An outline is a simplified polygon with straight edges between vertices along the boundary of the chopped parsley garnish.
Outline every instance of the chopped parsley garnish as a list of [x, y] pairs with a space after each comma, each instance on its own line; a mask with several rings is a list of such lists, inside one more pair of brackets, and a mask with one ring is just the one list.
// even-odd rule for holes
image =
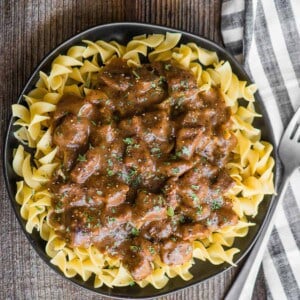
[[192, 192], [188, 194], [190, 195], [190, 196], [194, 202], [198, 202], [199, 200], [198, 196], [194, 193]]
[[160, 148], [156, 147], [152, 148], [150, 149], [152, 150], [150, 150], [152, 154], [157, 153], [161, 152], [160, 151]]
[[164, 204], [164, 200], [162, 196], [159, 196], [157, 201], [159, 205], [163, 206], [162, 205]]
[[202, 156], [201, 159], [201, 160], [203, 163], [207, 162], [207, 158]]
[[111, 159], [108, 159], [107, 163], [108, 161], [108, 166], [111, 167], [113, 166], [113, 163]]
[[131, 177], [135, 176], [136, 174], [137, 176], [137, 171], [134, 167], [132, 170], [131, 168], [128, 172], [128, 175]]
[[94, 122], [96, 121], [91, 120], [91, 122], [94, 126], [98, 125]]
[[94, 219], [94, 217], [92, 216], [88, 216], [87, 219], [88, 224], [89, 223], [93, 221]]
[[129, 284], [130, 286], [134, 286], [135, 284], [134, 280], [133, 282], [132, 280]]
[[180, 223], [185, 223], [185, 217], [182, 215], [180, 215], [179, 219]]
[[220, 209], [223, 205], [223, 198], [221, 197], [218, 198], [213, 200], [211, 204], [211, 208], [212, 210], [216, 210]]
[[166, 78], [164, 76], [160, 76], [159, 81], [159, 83], [160, 85], [164, 83], [165, 81], [166, 83]]
[[90, 197], [88, 197], [87, 200], [88, 203], [92, 203], [93, 201], [94, 200]]
[[180, 83], [180, 85], [186, 89], [189, 87], [188, 82], [185, 80], [181, 80]]
[[172, 207], [168, 207], [167, 211], [167, 215], [171, 217], [175, 216], [174, 215], [174, 209]]
[[131, 245], [130, 248], [131, 251], [136, 252], [140, 251], [140, 247], [135, 245]]
[[152, 84], [151, 82], [151, 86], [152, 88], [156, 88], [157, 87], [155, 83], [153, 82]]
[[212, 220], [208, 218], [206, 221], [207, 226], [212, 226], [213, 224], [213, 220]]
[[97, 195], [102, 196], [103, 194], [103, 192], [99, 190], [96, 191]]
[[203, 211], [203, 207], [200, 205], [198, 206], [197, 206], [196, 210], [196, 214], [201, 215]]
[[63, 205], [62, 201], [58, 201], [55, 205], [55, 209], [61, 209]]
[[43, 209], [42, 207], [38, 206], [36, 206], [36, 209], [40, 211], [44, 210]]
[[128, 145], [133, 145], [134, 143], [133, 139], [128, 137], [124, 139], [123, 138], [123, 142]]
[[173, 174], [177, 174], [181, 171], [180, 170], [177, 166], [176, 168], [172, 168], [172, 172]]
[[108, 223], [112, 223], [116, 221], [116, 218], [108, 216], [107, 219], [108, 219]]
[[87, 161], [86, 156], [84, 155], [79, 154], [77, 160], [78, 161], [83, 162]]
[[156, 252], [153, 246], [149, 246], [148, 248], [150, 253], [151, 253], [153, 256]]
[[181, 150], [183, 155], [190, 155], [190, 149], [189, 151], [188, 147], [185, 146], [181, 148], [183, 149]]
[[139, 230], [137, 228], [133, 227], [131, 230], [131, 234], [135, 236], [138, 236], [139, 234]]
[[140, 79], [140, 77], [138, 73], [134, 70], [132, 72], [136, 78], [136, 79]]
[[171, 67], [171, 64], [167, 64], [164, 66], [165, 70], [169, 71]]
[[191, 188], [194, 190], [199, 190], [200, 186], [199, 188], [199, 185], [191, 185]]
[[107, 169], [107, 175], [111, 177], [112, 176], [115, 174], [113, 170], [109, 169]]

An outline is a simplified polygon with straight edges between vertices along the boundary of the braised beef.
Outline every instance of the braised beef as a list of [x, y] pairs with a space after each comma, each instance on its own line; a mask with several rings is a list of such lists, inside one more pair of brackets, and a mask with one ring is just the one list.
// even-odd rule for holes
[[51, 122], [53, 130], [53, 145], [59, 146], [57, 156], [63, 163], [61, 170], [56, 174], [49, 188], [53, 195], [52, 200], [53, 211], [49, 221], [58, 235], [65, 239], [69, 247], [87, 247], [93, 244], [103, 253], [120, 259], [131, 273], [135, 280], [142, 280], [152, 272], [152, 262], [157, 254], [165, 264], [178, 265], [188, 261], [192, 256], [192, 241], [205, 239], [212, 232], [223, 226], [235, 224], [238, 219], [232, 208], [231, 200], [223, 196], [234, 183], [226, 169], [226, 165], [236, 144], [236, 139], [230, 132], [231, 123], [230, 119], [231, 113], [218, 89], [213, 87], [206, 92], [199, 92], [196, 80], [192, 72], [181, 67], [173, 61], [159, 62], [132, 68], [123, 59], [113, 59], [100, 70], [97, 82], [92, 83], [94, 88], [84, 99], [74, 95], [63, 96], [54, 113]]

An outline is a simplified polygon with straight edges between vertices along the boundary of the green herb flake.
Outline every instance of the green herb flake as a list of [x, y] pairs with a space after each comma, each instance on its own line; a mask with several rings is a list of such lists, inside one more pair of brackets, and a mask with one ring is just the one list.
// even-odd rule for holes
[[133, 282], [132, 280], [129, 284], [129, 286], [134, 286], [135, 284], [134, 280]]
[[218, 198], [213, 200], [211, 204], [211, 208], [212, 210], [216, 210], [220, 209], [223, 205], [223, 198], [221, 197]]
[[151, 86], [152, 88], [156, 88], [158, 86], [153, 82], [152, 81]]
[[174, 209], [172, 207], [168, 207], [167, 211], [167, 215], [171, 217], [175, 216], [174, 215]]
[[181, 151], [182, 151], [182, 154], [185, 155], [189, 156], [190, 155], [190, 151], [188, 147], [184, 146]]
[[87, 222], [90, 223], [94, 220], [94, 217], [89, 215], [87, 218]]
[[128, 137], [124, 139], [123, 138], [123, 142], [128, 145], [133, 145], [134, 143], [133, 139]]
[[157, 253], [156, 252], [153, 246], [149, 246], [148, 248], [150, 253], [153, 255]]
[[160, 153], [160, 148], [156, 147], [152, 148], [151, 148], [150, 152], [153, 154], [158, 153]]
[[108, 218], [108, 222], [109, 224], [115, 222], [116, 220], [116, 218], [108, 216], [107, 220]]
[[91, 125], [97, 126], [96, 122], [92, 120], [90, 122], [93, 124]]
[[108, 159], [107, 163], [108, 161], [108, 166], [111, 167], [113, 166], [113, 163], [111, 159]]
[[177, 166], [176, 168], [172, 168], [172, 172], [173, 174], [177, 174], [181, 171], [180, 170]]
[[159, 81], [159, 85], [162, 85], [165, 81], [166, 83], [166, 78], [164, 76], [160, 76]]
[[138, 73], [134, 70], [132, 72], [136, 78], [136, 79], [140, 79], [140, 77]]
[[205, 163], [207, 162], [207, 158], [202, 156], [201, 159], [202, 162]]
[[78, 161], [82, 162], [86, 162], [87, 160], [85, 155], [83, 155], [79, 154], [77, 160]]
[[130, 248], [131, 251], [135, 252], [139, 252], [140, 251], [140, 247], [135, 245], [131, 245]]
[[55, 205], [55, 209], [60, 209], [64, 206], [63, 205], [62, 201], [58, 201]]
[[198, 206], [197, 206], [196, 210], [196, 214], [201, 215], [203, 211], [203, 207], [200, 205]]
[[96, 191], [97, 195], [102, 196], [103, 194], [103, 192], [99, 190]]
[[198, 202], [199, 200], [198, 196], [194, 193], [192, 192], [188, 194], [190, 195], [190, 196], [194, 202]]
[[43, 209], [42, 207], [38, 206], [36, 206], [36, 209], [40, 211], [44, 210]]
[[166, 64], [164, 67], [165, 70], [169, 71], [171, 67], [171, 64]]
[[131, 234], [135, 236], [138, 236], [139, 234], [139, 230], [137, 228], [133, 227], [131, 230]]
[[189, 87], [188, 84], [189, 83], [185, 80], [181, 80], [180, 83], [181, 86], [186, 89]]
[[111, 177], [112, 176], [115, 174], [113, 170], [109, 169], [107, 169], [107, 175]]
[[198, 191], [200, 187], [198, 186], [200, 185], [191, 185], [191, 188], [194, 190]]
[[180, 215], [179, 219], [180, 223], [185, 223], [185, 217], [182, 215]]
[[206, 225], [208, 226], [212, 226], [213, 225], [213, 221], [212, 220], [208, 218], [206, 221]]

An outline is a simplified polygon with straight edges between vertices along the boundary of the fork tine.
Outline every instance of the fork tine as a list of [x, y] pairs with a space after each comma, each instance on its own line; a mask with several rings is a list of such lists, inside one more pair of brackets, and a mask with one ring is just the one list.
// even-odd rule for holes
[[298, 136], [297, 132], [298, 134], [298, 130], [300, 126], [297, 122], [294, 127], [293, 126], [292, 130], [290, 134], [290, 137], [288, 138], [292, 139], [290, 140], [295, 139], [293, 138]]
[[296, 140], [298, 143], [300, 140], [300, 127], [298, 123], [298, 126], [294, 135], [291, 139]]
[[[293, 134], [297, 129], [296, 127], [298, 123], [299, 125], [300, 116], [300, 107], [299, 107], [292, 119], [288, 125], [286, 129], [285, 133], [291, 140], [294, 136], [295, 138], [295, 134]], [[298, 127], [299, 128], [300, 126], [298, 126]]]

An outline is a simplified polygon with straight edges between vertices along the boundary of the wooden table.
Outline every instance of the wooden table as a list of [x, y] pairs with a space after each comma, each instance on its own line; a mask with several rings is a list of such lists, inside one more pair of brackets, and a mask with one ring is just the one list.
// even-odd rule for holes
[[[11, 112], [11, 104], [15, 102], [24, 85], [39, 62], [47, 53], [63, 41], [75, 34], [92, 26], [109, 22], [130, 21], [143, 22], [164, 25], [183, 30], [212, 39], [221, 44], [220, 27], [220, 20], [221, 0], [111, 0], [22, 0], [1, 0], [0, 5], [1, 20], [0, 53], [1, 69], [0, 76], [1, 94], [1, 120], [0, 137], [4, 140], [5, 132]], [[13, 212], [5, 189], [3, 175], [1, 174], [0, 226], [1, 230], [0, 247], [0, 299], [107, 299], [78, 287], [59, 276], [41, 260], [27, 241]], [[194, 287], [189, 288], [162, 299], [187, 299], [191, 300], [206, 299], [221, 299], [230, 285], [236, 270], [230, 270]], [[261, 299], [265, 298], [263, 279], [259, 281], [254, 298]]]

